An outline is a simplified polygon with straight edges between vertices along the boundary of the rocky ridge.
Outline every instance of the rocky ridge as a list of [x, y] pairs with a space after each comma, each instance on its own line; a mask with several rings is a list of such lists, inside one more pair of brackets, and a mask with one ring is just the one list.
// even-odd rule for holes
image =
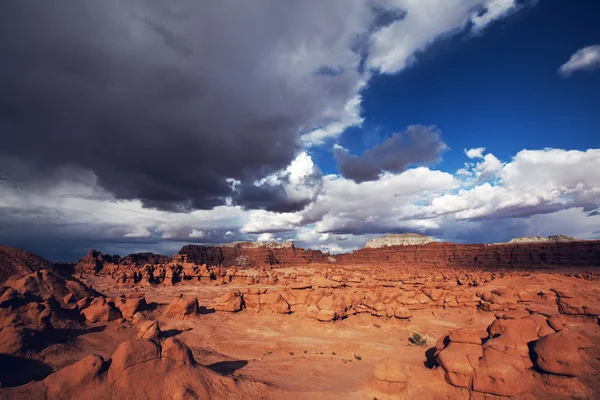
[[508, 243], [528, 243], [535, 242], [533, 243], [555, 242], [569, 242], [578, 241], [579, 239], [570, 236], [562, 235], [552, 235], [547, 237], [537, 236], [527, 236], [515, 238], [511, 239]]
[[433, 242], [420, 245], [386, 246], [378, 248], [365, 248], [348, 253], [332, 255], [320, 251], [296, 247], [291, 243], [282, 247], [250, 246], [239, 243], [226, 247], [194, 245], [186, 245], [172, 258], [155, 255], [148, 256], [132, 255], [123, 258], [116, 256], [104, 255], [92, 249], [75, 264], [75, 271], [91, 274], [139, 273], [148, 275], [148, 270], [156, 270], [159, 276], [167, 276], [163, 270], [174, 270], [176, 275], [186, 269], [197, 271], [188, 273], [195, 276], [202, 265], [209, 268], [219, 267], [254, 268], [260, 267], [326, 265], [354, 266], [365, 265], [387, 265], [391, 267], [452, 269], [513, 269], [517, 270], [536, 268], [575, 267], [600, 266], [600, 241], [594, 240], [580, 241], [522, 242], [489, 245], [483, 244], [461, 244]]
[[17, 274], [27, 274], [44, 269], [52, 269], [52, 263], [38, 256], [23, 250], [7, 246], [0, 245], [0, 284], [2, 284], [10, 277]]
[[367, 241], [364, 247], [367, 248], [378, 248], [390, 246], [403, 246], [420, 245], [436, 241], [431, 237], [413, 233], [405, 233], [403, 234], [389, 234], [379, 237], [371, 239]]

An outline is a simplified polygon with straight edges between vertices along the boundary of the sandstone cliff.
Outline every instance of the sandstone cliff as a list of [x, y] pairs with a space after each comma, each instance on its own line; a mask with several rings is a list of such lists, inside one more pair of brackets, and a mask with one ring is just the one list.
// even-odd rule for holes
[[528, 236], [515, 238], [511, 239], [508, 243], [514, 243], [545, 242], [567, 242], [578, 241], [577, 238], [564, 235], [552, 235], [547, 237], [537, 236]]
[[312, 263], [324, 263], [328, 262], [329, 254], [309, 249], [305, 250], [294, 246], [293, 242], [285, 242], [282, 244], [277, 244], [273, 242], [266, 245], [246, 242], [238, 242], [223, 246], [213, 246], [185, 245], [178, 254], [186, 256], [188, 262], [192, 262], [198, 264], [205, 264], [211, 266], [217, 265], [228, 266], [242, 266], [286, 265], [293, 264], [304, 265]]
[[239, 243], [225, 247], [192, 245], [185, 246], [172, 258], [154, 255], [118, 257], [105, 255], [92, 250], [76, 264], [76, 271], [88, 273], [112, 274], [142, 268], [149, 265], [160, 269], [169, 266], [179, 268], [190, 268], [194, 266], [223, 267], [301, 266], [306, 265], [329, 265], [334, 262], [339, 266], [366, 266], [374, 268], [402, 267], [419, 269], [426, 268], [453, 269], [518, 269], [554, 267], [577, 267], [600, 266], [600, 241], [590, 240], [588, 241], [569, 241], [510, 243], [490, 245], [480, 244], [459, 244], [434, 242], [421, 245], [387, 246], [379, 248], [365, 248], [349, 253], [332, 256], [327, 253], [295, 247], [292, 243], [289, 247], [248, 246]]
[[600, 266], [600, 241], [582, 241], [562, 242], [527, 243], [512, 243], [489, 245], [477, 244], [430, 243], [419, 246], [390, 246], [377, 249], [369, 248], [360, 249], [351, 253], [336, 255], [337, 263], [342, 265], [373, 264], [408, 267], [465, 268], [526, 268], [562, 266]]
[[432, 242], [435, 240], [431, 237], [413, 233], [405, 233], [403, 234], [389, 234], [379, 237], [368, 240], [365, 245], [365, 248], [378, 248], [390, 246], [399, 246], [420, 245]]

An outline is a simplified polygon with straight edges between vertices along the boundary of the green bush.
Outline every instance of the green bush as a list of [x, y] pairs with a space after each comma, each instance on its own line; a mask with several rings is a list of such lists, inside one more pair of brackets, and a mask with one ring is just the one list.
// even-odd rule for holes
[[429, 339], [427, 336], [417, 332], [412, 332], [411, 336], [409, 337], [409, 341], [411, 345], [418, 346], [426, 346], [428, 343]]

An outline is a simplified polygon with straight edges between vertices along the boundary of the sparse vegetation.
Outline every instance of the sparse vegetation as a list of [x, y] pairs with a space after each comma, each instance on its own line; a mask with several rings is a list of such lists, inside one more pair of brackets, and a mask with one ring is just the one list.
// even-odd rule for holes
[[288, 353], [292, 356], [294, 356], [294, 352], [292, 352]]
[[409, 341], [411, 345], [418, 346], [426, 346], [428, 343], [429, 339], [427, 336], [417, 332], [412, 332], [411, 336], [409, 337]]
[[355, 353], [354, 358], [359, 361], [363, 359], [362, 358], [360, 355], [356, 355]]

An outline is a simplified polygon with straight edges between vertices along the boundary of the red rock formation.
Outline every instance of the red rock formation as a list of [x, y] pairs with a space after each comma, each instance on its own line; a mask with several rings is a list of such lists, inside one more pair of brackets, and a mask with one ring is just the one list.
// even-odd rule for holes
[[229, 247], [187, 245], [183, 247], [179, 254], [186, 256], [188, 261], [198, 264], [233, 266], [298, 265], [330, 263], [332, 257], [338, 265], [375, 264], [382, 265], [416, 267], [469, 268], [521, 268], [563, 266], [600, 266], [600, 241], [573, 241], [571, 242], [524, 243], [513, 243], [489, 245], [479, 244], [431, 243], [425, 245], [403, 246], [392, 246], [380, 248], [365, 248], [349, 253], [332, 256], [321, 251], [307, 250], [293, 246], [280, 248], [258, 247], [245, 247], [241, 244]]
[[124, 257], [107, 255], [95, 250], [91, 249], [88, 253], [75, 264], [75, 271], [96, 274], [110, 266], [116, 267], [120, 266], [141, 267], [147, 264], [164, 264], [170, 262], [170, 258], [168, 256], [151, 253], [137, 253], [128, 255]]
[[178, 254], [187, 256], [187, 261], [199, 264], [205, 264], [211, 266], [218, 265], [227, 266], [253, 266], [303, 264], [320, 263], [327, 263], [329, 254], [314, 250], [298, 248], [291, 244], [287, 246], [276, 247], [262, 246], [249, 246], [244, 243], [236, 243], [236, 244], [225, 246], [206, 246], [190, 245], [184, 246]]
[[0, 285], [4, 283], [8, 278], [14, 275], [25, 275], [44, 269], [52, 270], [52, 264], [48, 261], [40, 257], [26, 251], [14, 248], [8, 246], [0, 245]]
[[[600, 241], [573, 241], [571, 242], [513, 243], [490, 245], [478, 244], [429, 243], [423, 245], [401, 246], [393, 246], [378, 248], [365, 248], [347, 254], [332, 255], [315, 250], [306, 250], [296, 247], [291, 243], [283, 245], [258, 245], [251, 243], [235, 243], [226, 245], [210, 246], [186, 245], [172, 258], [147, 253], [130, 255], [126, 257], [104, 255], [92, 249], [75, 266], [76, 271], [95, 274], [124, 274], [124, 281], [151, 277], [150, 283], [160, 283], [164, 281], [175, 283], [183, 279], [212, 275], [207, 268], [219, 266], [230, 267], [295, 266], [309, 265], [364, 266], [375, 268], [403, 267], [421, 270], [430, 268], [445, 269], [515, 269], [600, 266]], [[204, 264], [203, 271], [197, 269]], [[236, 277], [243, 280], [247, 277]]]
[[430, 243], [425, 245], [405, 246], [393, 246], [376, 249], [365, 248], [349, 253], [335, 256], [337, 264], [346, 265], [360, 264], [365, 265], [370, 263], [383, 265], [413, 267], [470, 268], [521, 268], [567, 266], [600, 266], [600, 241], [577, 241], [571, 242], [537, 243], [517, 243], [488, 245], [477, 244]]

